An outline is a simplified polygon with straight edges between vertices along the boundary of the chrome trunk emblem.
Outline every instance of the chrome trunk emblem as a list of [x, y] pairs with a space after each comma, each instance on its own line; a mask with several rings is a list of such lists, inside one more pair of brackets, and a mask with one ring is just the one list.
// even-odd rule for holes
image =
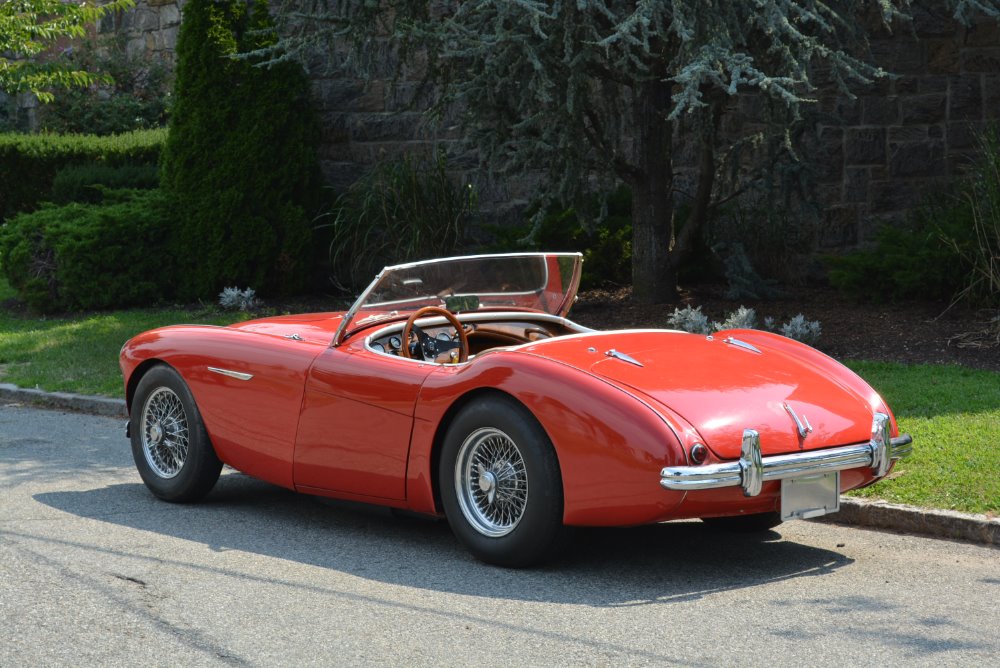
[[795, 424], [798, 434], [804, 440], [813, 429], [807, 418], [804, 414], [801, 419], [790, 406], [788, 403], [783, 403], [783, 406], [793, 420]]

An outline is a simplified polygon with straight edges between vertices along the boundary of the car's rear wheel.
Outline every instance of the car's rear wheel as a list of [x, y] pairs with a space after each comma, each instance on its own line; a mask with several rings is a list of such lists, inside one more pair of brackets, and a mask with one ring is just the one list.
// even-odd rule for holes
[[715, 529], [737, 533], [755, 533], [769, 531], [782, 523], [780, 512], [768, 512], [748, 515], [707, 518], [703, 518], [703, 522]]
[[478, 559], [495, 565], [518, 567], [533, 565], [552, 557], [563, 542], [566, 532], [562, 524], [563, 498], [560, 470], [554, 449], [543, 429], [525, 408], [512, 400], [494, 396], [475, 399], [464, 407], [449, 427], [444, 440], [439, 469], [441, 496], [446, 516], [454, 533]]
[[209, 492], [219, 478], [222, 464], [214, 452], [193, 397], [180, 375], [169, 366], [159, 365], [149, 370], [139, 382], [132, 404], [131, 425], [131, 441], [133, 457], [143, 481], [153, 494], [166, 501], [181, 502], [197, 500]]

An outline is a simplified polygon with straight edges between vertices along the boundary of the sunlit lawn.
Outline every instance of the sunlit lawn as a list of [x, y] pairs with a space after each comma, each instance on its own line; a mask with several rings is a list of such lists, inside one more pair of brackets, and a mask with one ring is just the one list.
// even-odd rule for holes
[[[0, 383], [10, 383], [23, 387], [88, 394], [119, 396], [123, 394], [122, 379], [118, 364], [118, 355], [122, 345], [130, 337], [145, 330], [165, 325], [183, 323], [206, 324], [228, 324], [246, 317], [236, 313], [196, 312], [172, 309], [141, 309], [56, 318], [33, 317], [13, 315], [0, 308]], [[0, 279], [0, 302], [15, 296], [6, 281]]]
[[1000, 514], [1000, 374], [954, 366], [920, 365], [911, 366], [872, 362], [851, 362], [850, 366], [878, 390], [894, 410], [902, 431], [909, 432], [914, 438], [913, 455], [898, 464], [889, 479], [856, 494], [914, 505], [992, 514]]
[[[890, 478], [856, 494], [920, 506], [995, 514], [1000, 512], [1000, 374], [952, 366], [905, 365], [869, 362], [849, 362], [851, 367], [881, 392], [895, 412], [902, 430], [914, 436], [914, 455], [897, 465]], [[134, 334], [158, 326], [181, 323], [227, 324], [247, 317], [240, 314], [170, 309], [141, 309], [63, 318], [45, 318], [11, 315], [0, 308], [0, 382], [57, 391], [114, 396], [122, 395], [122, 381], [117, 362], [120, 346]], [[0, 302], [14, 296], [7, 283], [0, 279]]]

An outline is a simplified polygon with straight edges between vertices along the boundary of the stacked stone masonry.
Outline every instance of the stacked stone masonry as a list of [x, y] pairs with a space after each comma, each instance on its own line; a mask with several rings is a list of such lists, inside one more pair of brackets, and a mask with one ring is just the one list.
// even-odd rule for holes
[[[831, 90], [819, 91], [816, 119], [806, 155], [820, 170], [815, 194], [824, 213], [818, 243], [823, 250], [851, 248], [870, 241], [881, 223], [898, 221], [926, 197], [961, 172], [973, 150], [975, 132], [1000, 120], [1000, 26], [985, 18], [970, 28], [959, 27], [946, 11], [916, 7], [912, 27], [898, 25], [893, 34], [876, 33], [871, 44], [875, 62], [893, 75], [863, 89], [851, 100]], [[379, 158], [414, 152], [428, 154], [442, 147], [472, 175], [476, 160], [458, 152], [458, 131], [454, 124], [429, 125], [418, 111], [416, 76], [391, 84], [396, 65], [387, 52], [381, 78], [369, 83], [314, 74], [314, 91], [324, 129], [320, 154], [325, 177], [334, 188], [344, 188]], [[123, 32], [130, 53], [142, 51], [171, 62], [184, 0], [139, 0], [135, 9], [106, 23], [102, 30]], [[532, 195], [533, 179], [527, 177], [500, 183], [488, 180], [479, 184], [482, 204], [503, 216], [503, 211], [516, 210]]]

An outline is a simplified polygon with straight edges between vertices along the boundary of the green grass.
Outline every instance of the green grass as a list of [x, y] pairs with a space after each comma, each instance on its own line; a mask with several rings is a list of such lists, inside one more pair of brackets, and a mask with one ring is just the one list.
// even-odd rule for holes
[[890, 478], [853, 494], [920, 506], [996, 515], [1000, 512], [1000, 374], [955, 366], [907, 365], [871, 362], [849, 362], [849, 366], [879, 391], [895, 413], [901, 430], [910, 433], [914, 439], [913, 455], [897, 464]]
[[[118, 354], [125, 341], [137, 333], [160, 326], [183, 323], [224, 325], [247, 318], [244, 314], [162, 309], [129, 310], [60, 318], [32, 317], [13, 315], [0, 308], [0, 383], [10, 383], [27, 388], [39, 387], [44, 390], [115, 396], [123, 396], [123, 383], [118, 363]], [[0, 302], [15, 296], [6, 281], [0, 278]]]

